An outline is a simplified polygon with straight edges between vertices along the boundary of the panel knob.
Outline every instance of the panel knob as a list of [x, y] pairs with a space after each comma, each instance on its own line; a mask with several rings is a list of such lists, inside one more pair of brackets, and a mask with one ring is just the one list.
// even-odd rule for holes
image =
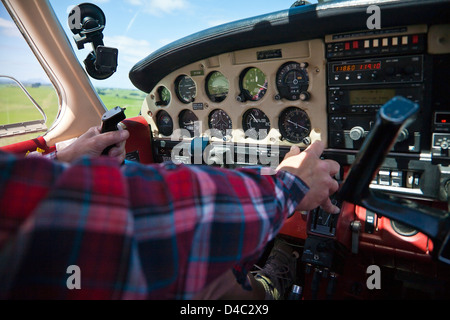
[[355, 141], [359, 140], [364, 137], [364, 134], [365, 132], [363, 128], [359, 126], [356, 126], [351, 129], [349, 134], [351, 139]]
[[302, 93], [301, 91], [299, 98], [301, 98], [299, 99], [303, 101], [307, 101], [309, 100], [311, 96], [309, 92], [308, 91], [304, 91]]

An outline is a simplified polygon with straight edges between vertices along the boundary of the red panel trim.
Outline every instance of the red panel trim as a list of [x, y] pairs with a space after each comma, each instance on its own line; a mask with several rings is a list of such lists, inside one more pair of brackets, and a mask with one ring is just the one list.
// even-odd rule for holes
[[130, 133], [130, 136], [126, 143], [126, 153], [138, 151], [139, 155], [140, 162], [146, 164], [154, 163], [152, 148], [152, 143], [150, 127], [144, 117], [140, 116], [136, 116], [138, 117], [129, 118], [122, 121], [126, 128]]
[[283, 226], [280, 231], [280, 234], [290, 236], [295, 238], [306, 239], [307, 235], [307, 216], [300, 213], [300, 212], [296, 211], [291, 217], [286, 220]]
[[31, 152], [36, 151], [38, 147], [39, 148], [45, 150], [45, 154], [51, 152], [55, 150], [55, 146], [49, 147], [47, 145], [45, 139], [41, 136], [37, 137], [37, 138], [16, 143], [1, 147], [0, 148], [3, 151], [17, 154], [21, 154], [25, 155], [27, 152]]
[[[404, 236], [397, 233], [393, 228], [389, 219], [385, 217], [377, 217], [377, 228], [373, 234], [369, 234], [361, 232], [360, 244], [362, 244], [369, 248], [372, 246], [377, 247], [384, 248], [385, 252], [389, 248], [397, 252], [401, 252], [423, 254], [428, 254], [433, 248], [432, 242], [425, 234], [418, 232], [417, 234], [410, 236]], [[366, 217], [366, 209], [358, 206], [356, 212], [357, 215], [362, 224], [362, 229], [363, 231]]]

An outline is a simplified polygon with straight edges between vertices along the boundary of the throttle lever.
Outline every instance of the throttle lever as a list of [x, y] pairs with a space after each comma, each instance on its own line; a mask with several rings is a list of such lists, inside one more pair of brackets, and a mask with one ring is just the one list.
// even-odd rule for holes
[[[118, 106], [116, 106], [116, 107], [104, 113], [102, 117], [102, 122], [101, 133], [103, 133], [111, 131], [115, 131], [119, 130], [118, 125], [120, 122], [126, 118], [125, 113], [124, 114], [125, 109]], [[109, 146], [103, 150], [102, 155], [107, 155], [109, 151], [113, 146], [112, 144], [111, 146]]]

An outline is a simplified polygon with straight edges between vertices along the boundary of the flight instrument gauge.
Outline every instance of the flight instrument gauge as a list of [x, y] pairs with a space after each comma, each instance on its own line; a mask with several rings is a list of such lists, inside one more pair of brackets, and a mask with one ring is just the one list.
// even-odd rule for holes
[[191, 110], [185, 109], [179, 115], [179, 127], [188, 131], [190, 135], [190, 137], [194, 137], [196, 130], [199, 136], [199, 125], [198, 118]]
[[307, 91], [309, 84], [309, 79], [308, 74], [305, 68], [305, 64], [301, 64], [294, 62], [289, 62], [282, 65], [277, 73], [276, 82], [277, 87], [280, 97], [292, 101], [297, 100], [301, 97], [308, 97]]
[[266, 76], [260, 69], [253, 67], [245, 69], [242, 73], [241, 72], [239, 85], [240, 83], [241, 94], [238, 98], [239, 100], [244, 101], [250, 100], [251, 101], [257, 101], [263, 98], [267, 90], [268, 83]]
[[197, 92], [196, 85], [193, 79], [190, 77], [186, 75], [180, 75], [175, 81], [175, 90], [176, 94], [180, 101], [186, 104], [188, 104], [194, 101]]
[[228, 114], [223, 110], [221, 109], [217, 109], [213, 111], [212, 111], [209, 116], [209, 128], [212, 129], [212, 135], [221, 138], [225, 138], [226, 136], [231, 134], [232, 126], [232, 121]]
[[253, 108], [246, 111], [243, 117], [242, 126], [243, 124], [243, 129], [245, 133], [246, 137], [249, 137], [253, 139], [260, 140], [266, 138], [270, 129], [270, 121], [264, 112], [256, 108]]
[[229, 89], [229, 81], [221, 72], [215, 71], [208, 75], [205, 82], [206, 92], [208, 96], [212, 102], [222, 102], [227, 96]]
[[166, 87], [162, 86], [159, 86], [157, 90], [157, 96], [158, 101], [156, 103], [157, 106], [168, 106], [170, 102], [171, 98], [170, 92]]
[[173, 123], [172, 119], [169, 114], [166, 111], [162, 110], [157, 113], [156, 122], [158, 128], [160, 133], [165, 136], [169, 136], [172, 134], [173, 130]]
[[311, 129], [311, 123], [309, 117], [305, 111], [299, 108], [293, 107], [289, 107], [281, 112], [279, 119], [279, 129], [281, 134], [283, 138], [290, 142], [295, 143], [299, 143], [304, 142], [304, 139], [310, 135]]

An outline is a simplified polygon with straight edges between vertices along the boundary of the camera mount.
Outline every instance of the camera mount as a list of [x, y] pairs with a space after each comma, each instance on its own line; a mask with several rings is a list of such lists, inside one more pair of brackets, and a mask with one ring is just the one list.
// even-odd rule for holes
[[86, 70], [90, 76], [98, 80], [103, 80], [108, 78], [117, 70], [118, 49], [104, 46], [103, 39], [103, 32], [106, 22], [106, 18], [102, 10], [96, 5], [89, 3], [82, 3], [72, 8], [71, 12], [69, 13], [68, 20], [69, 27], [74, 35], [74, 39], [79, 50], [83, 49], [86, 43], [92, 43], [93, 49], [84, 61]]

